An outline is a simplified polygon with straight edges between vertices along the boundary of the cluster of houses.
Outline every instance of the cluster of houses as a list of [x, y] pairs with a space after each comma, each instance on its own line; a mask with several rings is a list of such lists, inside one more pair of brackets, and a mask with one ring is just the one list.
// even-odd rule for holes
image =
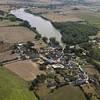
[[20, 60], [33, 59], [38, 58], [39, 54], [38, 56], [38, 52], [34, 47], [34, 43], [30, 42], [26, 42], [28, 43], [19, 43], [14, 45], [13, 52], [16, 53], [18, 59]]
[[[88, 83], [89, 78], [86, 72], [85, 73], [81, 66], [85, 65], [84, 64], [84, 62], [80, 64], [79, 60], [77, 60], [78, 57], [73, 53], [69, 54], [71, 53], [64, 53], [62, 48], [54, 47], [56, 48], [50, 47], [46, 48], [44, 48], [40, 50], [40, 55], [41, 53], [40, 57], [44, 60], [44, 63], [40, 65], [42, 66], [41, 67], [46, 67], [43, 69], [46, 69], [47, 75], [51, 75], [50, 74], [54, 76], [55, 77], [51, 80], [49, 77], [50, 80], [48, 81], [48, 85], [50, 88], [55, 87], [63, 86], [67, 84], [77, 85], [81, 85], [87, 83]], [[45, 64], [45, 66], [43, 65]], [[59, 83], [58, 81], [59, 79]]]
[[[41, 59], [42, 62], [38, 62], [38, 63], [40, 66], [40, 70], [41, 70], [45, 71], [46, 75], [46, 80], [45, 78], [47, 86], [48, 87], [51, 89], [58, 88], [62, 86], [70, 84], [73, 85], [77, 86], [88, 83], [89, 81], [89, 77], [87, 73], [83, 70], [82, 66], [86, 65], [85, 64], [85, 62], [78, 57], [73, 53], [68, 53], [64, 52], [64, 49], [63, 48], [59, 46], [55, 47], [48, 46], [43, 48], [38, 49], [34, 48], [34, 43], [26, 42], [28, 43], [22, 43], [16, 44], [14, 48], [14, 52], [15, 52], [18, 58], [19, 59], [23, 60], [30, 59], [33, 61], [36, 61], [33, 59]], [[31, 81], [34, 83], [35, 80]]]

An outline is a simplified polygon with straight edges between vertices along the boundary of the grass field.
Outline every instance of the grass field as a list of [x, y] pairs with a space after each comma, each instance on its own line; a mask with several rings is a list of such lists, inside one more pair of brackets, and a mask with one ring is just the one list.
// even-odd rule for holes
[[26, 82], [15, 75], [7, 70], [3, 68], [0, 68], [0, 100], [37, 100], [34, 94], [28, 90], [28, 88]]
[[1, 27], [5, 26], [3, 27], [7, 26], [5, 27], [10, 26], [17, 26], [21, 24], [23, 22], [19, 21], [13, 21], [7, 20], [3, 20], [1, 21], [0, 22], [0, 27]]
[[87, 21], [91, 24], [96, 26], [96, 27], [100, 28], [100, 15], [96, 13], [92, 14], [87, 13], [83, 13], [83, 14], [78, 15], [81, 16], [79, 17]]

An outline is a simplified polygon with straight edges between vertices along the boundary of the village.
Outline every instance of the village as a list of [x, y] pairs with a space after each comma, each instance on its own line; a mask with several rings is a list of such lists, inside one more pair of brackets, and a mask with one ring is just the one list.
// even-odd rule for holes
[[[82, 49], [78, 46], [80, 45], [73, 46], [69, 46], [69, 48], [67, 48], [67, 50], [59, 45], [60, 44], [56, 45], [52, 42], [47, 44], [46, 47], [36, 48], [34, 43], [30, 41], [26, 42], [15, 44], [14, 45], [11, 51], [11, 55], [15, 55], [16, 57], [12, 59], [1, 62], [3, 64], [4, 62], [4, 64], [11, 61], [16, 60], [21, 61], [27, 60], [31, 60], [33, 62], [38, 64], [39, 65], [38, 68], [39, 70], [43, 71], [43, 74], [40, 73], [33, 78], [32, 82], [32, 86], [34, 87], [38, 86], [38, 84], [44, 83], [46, 82], [47, 87], [51, 89], [51, 90], [54, 89], [67, 85], [80, 86], [84, 84], [89, 84], [87, 83], [92, 82], [93, 84], [97, 84], [96, 83], [95, 79], [91, 79], [87, 73], [88, 72], [85, 72], [83, 68], [89, 63], [85, 60], [87, 59], [82, 59], [76, 55], [74, 51], [73, 50], [78, 50]], [[91, 40], [93, 41], [88, 41], [91, 42], [93, 44], [98, 44], [96, 40]], [[87, 51], [85, 49], [82, 53], [82, 55], [86, 56]], [[13, 63], [12, 61], [11, 63]], [[39, 77], [41, 78], [38, 78]]]
[[[89, 73], [85, 71], [84, 68], [89, 64], [87, 61], [86, 57], [88, 53], [88, 50], [86, 50], [79, 45], [80, 44], [75, 45], [63, 46], [63, 47], [54, 39], [56, 38], [50, 38], [50, 40], [48, 43], [47, 38], [43, 38], [43, 40], [46, 44], [45, 46], [39, 47], [36, 46], [36, 42], [35, 44], [34, 41], [21, 42], [13, 44], [10, 48], [9, 58], [5, 59], [6, 57], [2, 60], [1, 61], [0, 63], [2, 66], [7, 64], [9, 67], [6, 67], [13, 71], [10, 67], [12, 66], [8, 65], [15, 62], [25, 61], [29, 61], [27, 62], [37, 64], [36, 69], [34, 72], [30, 72], [34, 74], [29, 78], [25, 77], [24, 74], [25, 73], [24, 71], [22, 75], [22, 72], [17, 70], [18, 71], [14, 72], [26, 80], [31, 80], [31, 83], [30, 88], [35, 90], [36, 87], [39, 88], [39, 84], [45, 84], [50, 91], [54, 91], [54, 90], [67, 85], [78, 86], [82, 86], [82, 85], [91, 83], [94, 84], [98, 84], [98, 83], [94, 77], [90, 77], [92, 76], [87, 74]], [[100, 48], [100, 42], [98, 38], [94, 37], [95, 38], [91, 37], [87, 43], [92, 45], [92, 47], [96, 47]], [[39, 41], [40, 38], [42, 38], [37, 35], [35, 37], [36, 41]], [[84, 57], [83, 58], [77, 55], [79, 54]], [[29, 67], [29, 64], [28, 66], [25, 67]], [[2, 41], [1, 45], [3, 43]], [[28, 74], [27, 72], [26, 74]]]
[[[99, 63], [99, 57], [96, 56], [100, 54], [98, 52], [100, 49], [100, 37], [97, 36], [99, 35], [93, 36], [89, 36], [89, 38], [87, 42], [78, 43], [74, 44], [69, 44], [65, 43], [63, 46], [57, 41], [55, 37], [48, 38], [45, 36], [41, 37], [43, 36], [37, 32], [35, 27], [31, 27], [27, 21], [23, 21], [19, 19], [15, 18], [15, 16], [3, 13], [2, 10], [0, 12], [2, 16], [1, 17], [1, 24], [0, 24], [2, 35], [1, 33], [0, 48], [0, 69], [3, 70], [5, 69], [12, 73], [18, 77], [25, 81], [27, 83], [26, 88], [30, 90], [29, 93], [33, 95], [34, 93], [38, 100], [44, 99], [42, 100], [52, 100], [52, 96], [53, 97], [57, 97], [60, 99], [57, 99], [53, 98], [53, 100], [60, 100], [64, 95], [64, 100], [66, 100], [67, 95], [68, 96], [72, 97], [71, 94], [78, 93], [73, 96], [73, 98], [77, 95], [82, 98], [79, 100], [85, 100], [84, 97], [88, 99], [89, 98], [91, 98], [98, 100], [100, 99], [99, 92], [100, 87], [99, 66], [97, 63]], [[41, 11], [43, 9], [49, 10], [44, 7], [45, 8], [31, 7], [30, 5], [29, 10], [31, 11], [32, 9], [34, 15], [35, 11], [33, 10], [38, 9]], [[83, 20], [81, 22], [79, 19], [74, 22], [83, 25], [87, 25], [88, 22]], [[73, 10], [74, 7], [73, 7], [69, 9], [71, 9], [72, 12], [76, 11], [77, 13], [79, 10]], [[59, 18], [55, 17], [55, 19], [53, 18], [55, 20], [59, 22], [60, 22]], [[66, 19], [61, 16], [62, 19], [65, 22]], [[46, 12], [43, 17], [45, 20], [45, 14], [47, 14]], [[55, 22], [51, 20], [52, 24]], [[52, 12], [51, 8], [49, 12]], [[92, 50], [98, 50], [93, 52]], [[48, 17], [47, 15], [47, 19], [50, 20]], [[60, 15], [65, 15], [59, 13]], [[61, 92], [63, 94], [60, 96]], [[55, 11], [57, 15], [58, 16], [57, 12]], [[42, 15], [40, 14], [39, 18]], [[9, 34], [8, 36], [8, 32], [9, 30]], [[93, 59], [92, 57], [95, 55]], [[69, 21], [72, 20], [71, 18]], [[64, 34], [64, 30], [63, 33], [61, 34]], [[75, 30], [74, 33], [76, 33]], [[97, 33], [100, 34], [100, 32]], [[72, 24], [74, 23], [73, 21]], [[91, 61], [93, 60], [94, 62]]]

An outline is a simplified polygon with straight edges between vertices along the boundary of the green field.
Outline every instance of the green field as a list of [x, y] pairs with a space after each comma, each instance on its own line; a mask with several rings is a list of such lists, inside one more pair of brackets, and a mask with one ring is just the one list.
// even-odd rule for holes
[[27, 83], [23, 80], [21, 79], [20, 78], [9, 71], [3, 68], [0, 68], [0, 100], [37, 100], [34, 94], [32, 93], [34, 92], [30, 92], [28, 89]]
[[84, 13], [79, 15], [81, 19], [83, 19], [90, 23], [91, 24], [99, 28], [100, 28], [100, 14], [94, 13], [95, 14]]

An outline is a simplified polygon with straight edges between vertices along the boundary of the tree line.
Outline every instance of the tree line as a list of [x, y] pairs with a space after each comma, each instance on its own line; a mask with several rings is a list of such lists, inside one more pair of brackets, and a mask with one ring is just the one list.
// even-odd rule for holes
[[60, 22], [54, 22], [53, 25], [58, 29], [59, 29], [62, 35], [62, 41], [67, 44], [72, 44], [70, 45], [74, 44], [78, 44], [80, 43], [87, 42], [89, 40], [89, 36], [96, 35], [99, 30], [99, 29], [91, 25], [86, 23], [72, 22], [64, 22], [58, 23]]

